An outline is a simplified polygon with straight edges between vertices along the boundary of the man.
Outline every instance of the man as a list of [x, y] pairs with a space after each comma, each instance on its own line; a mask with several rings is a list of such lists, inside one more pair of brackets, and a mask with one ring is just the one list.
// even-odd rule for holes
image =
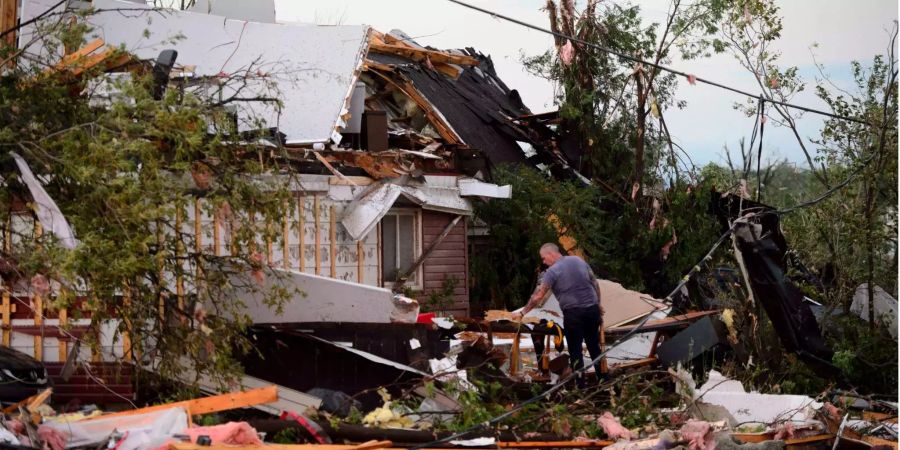
[[[578, 256], [563, 256], [556, 244], [546, 243], [540, 247], [541, 260], [548, 266], [539, 285], [521, 312], [514, 315], [514, 319], [519, 320], [530, 311], [541, 304], [548, 292], [552, 291], [559, 303], [563, 314], [564, 333], [569, 349], [571, 367], [575, 370], [583, 367], [582, 350], [582, 342], [586, 344], [592, 360], [596, 359], [600, 354], [598, 333], [602, 322], [602, 308], [600, 304], [600, 292], [594, 275], [589, 265]], [[600, 376], [599, 363], [595, 367], [596, 373]], [[578, 377], [578, 386], [583, 386], [582, 378]]]

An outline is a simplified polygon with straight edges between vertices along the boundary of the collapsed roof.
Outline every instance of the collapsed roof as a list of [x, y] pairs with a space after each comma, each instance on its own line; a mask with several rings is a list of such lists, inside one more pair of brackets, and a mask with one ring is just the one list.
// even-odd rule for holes
[[[489, 179], [491, 165], [501, 163], [527, 164], [568, 169], [568, 165], [554, 145], [545, 145], [549, 125], [523, 119], [533, 116], [514, 89], [509, 89], [497, 75], [490, 58], [471, 49], [443, 51], [420, 46], [401, 32], [381, 33], [364, 26], [322, 26], [251, 21], [259, 15], [237, 18], [243, 9], [229, 10], [229, 17], [204, 14], [204, 9], [187, 11], [159, 9], [123, 0], [95, 0], [93, 14], [87, 16], [93, 38], [111, 48], [120, 46], [146, 62], [177, 51], [177, 63], [162, 69], [179, 88], [214, 98], [236, 119], [239, 133], [263, 131], [288, 149], [294, 163], [307, 173], [365, 175], [378, 179], [411, 175], [418, 178], [424, 173], [458, 173]], [[383, 114], [378, 130], [387, 129], [387, 143], [373, 147], [367, 143], [364, 116]], [[23, 14], [45, 9], [47, 0], [26, 0]]]
[[[482, 150], [493, 163], [524, 163], [527, 158], [517, 141], [528, 142], [529, 138], [523, 130], [515, 126], [512, 120], [518, 116], [530, 114], [516, 90], [510, 90], [497, 76], [490, 58], [470, 48], [456, 53], [470, 59], [478, 64], [459, 66], [456, 79], [431, 64], [418, 62], [383, 46], [375, 45], [367, 57], [376, 64], [367, 65], [368, 71], [380, 77], [393, 81], [404, 89], [414, 89], [431, 105], [439, 111], [449, 130], [460, 143]], [[376, 34], [373, 38], [373, 43], [383, 39]]]
[[[163, 10], [120, 0], [94, 0], [93, 5], [98, 12], [88, 17], [95, 36], [112, 45], [122, 45], [142, 59], [155, 59], [163, 50], [174, 48], [179, 52], [178, 60], [188, 65], [195, 76], [227, 78], [234, 75], [241, 75], [247, 84], [228, 94], [247, 100], [233, 103], [238, 110], [239, 131], [258, 129], [260, 119], [269, 127], [275, 126], [286, 135], [286, 144], [307, 144], [341, 140], [339, 130], [344, 126], [350, 94], [358, 77], [368, 45], [368, 27], [363, 25], [347, 26], [303, 26], [246, 21], [187, 11]], [[122, 14], [118, 9], [129, 9], [128, 14]]]

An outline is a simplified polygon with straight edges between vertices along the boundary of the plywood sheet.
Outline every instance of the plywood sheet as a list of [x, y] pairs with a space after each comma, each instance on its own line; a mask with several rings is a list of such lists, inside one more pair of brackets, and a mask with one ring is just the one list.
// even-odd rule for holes
[[[639, 292], [626, 289], [621, 284], [607, 280], [597, 280], [601, 293], [601, 302], [605, 312], [603, 319], [603, 325], [604, 329], [624, 324], [665, 308], [665, 306], [661, 301]], [[530, 311], [525, 317], [526, 321], [538, 321], [542, 319], [553, 320], [565, 327], [558, 301], [555, 296], [551, 293], [543, 305]]]

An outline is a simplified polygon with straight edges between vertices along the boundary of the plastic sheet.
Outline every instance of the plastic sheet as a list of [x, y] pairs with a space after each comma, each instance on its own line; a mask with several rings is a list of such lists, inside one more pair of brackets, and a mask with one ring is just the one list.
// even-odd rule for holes
[[68, 423], [47, 423], [46, 426], [60, 431], [67, 439], [66, 448], [71, 448], [85, 446], [94, 446], [106, 442], [115, 431], [124, 435], [118, 446], [118, 450], [142, 450], [154, 448], [163, 444], [175, 434], [184, 432], [188, 427], [188, 413], [184, 408], [174, 407], [169, 409], [125, 416], [120, 416]]

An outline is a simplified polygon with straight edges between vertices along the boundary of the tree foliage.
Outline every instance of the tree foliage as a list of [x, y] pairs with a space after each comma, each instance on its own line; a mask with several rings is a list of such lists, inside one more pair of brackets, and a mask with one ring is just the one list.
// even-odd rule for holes
[[[134, 356], [155, 368], [160, 375], [191, 381], [202, 373], [223, 381], [238, 372], [235, 356], [253, 347], [243, 333], [249, 319], [229, 289], [239, 286], [261, 291], [265, 262], [265, 239], [275, 240], [272, 223], [287, 215], [290, 195], [287, 185], [290, 168], [281, 163], [282, 150], [244, 141], [221, 104], [228, 99], [210, 97], [185, 85], [171, 85], [161, 100], [154, 99], [154, 79], [141, 63], [124, 75], [112, 76], [95, 67], [78, 76], [59, 66], [58, 48], [78, 49], [88, 29], [80, 14], [55, 16], [40, 25], [40, 36], [21, 50], [3, 48], [2, 55], [18, 55], [19, 65], [5, 69], [0, 86], [0, 171], [6, 187], [0, 195], [0, 223], [12, 235], [11, 220], [20, 216], [33, 218], [35, 206], [9, 154], [14, 150], [27, 161], [76, 233], [78, 244], [73, 250], [61, 247], [52, 232], [11, 236], [1, 254], [6, 268], [4, 283], [18, 292], [44, 294], [47, 310], [68, 309], [72, 318], [91, 315], [90, 331], [81, 339], [98, 352], [103, 324], [114, 323], [117, 342], [128, 332]], [[213, 250], [208, 241], [201, 243], [188, 217], [196, 213], [216, 220], [223, 226], [225, 249]], [[254, 71], [204, 81], [215, 91], [240, 94], [243, 83]], [[293, 292], [273, 289], [263, 293], [274, 308]], [[49, 280], [50, 290], [39, 287]]]
[[[841, 89], [828, 79], [804, 80], [796, 65], [783, 65], [776, 47], [784, 28], [777, 3], [767, 0], [672, 2], [665, 24], [644, 25], [638, 6], [589, 2], [577, 13], [572, 1], [546, 2], [552, 30], [579, 38], [609, 50], [656, 63], [668, 63], [676, 48], [684, 60], [727, 52], [755, 79], [760, 95], [734, 104], [750, 117], [762, 113], [761, 122], [790, 129], [807, 162], [800, 168], [786, 161], [768, 161], [754, 142], [738, 141], [739, 156], [726, 150], [728, 166], [693, 167], [688, 154], [671, 140], [664, 118], [666, 109], [684, 105], [676, 98], [676, 78], [596, 48], [557, 37], [555, 49], [523, 60], [529, 70], [556, 83], [561, 120], [558, 126], [561, 151], [576, 149], [583, 155], [576, 167], [593, 182], [588, 186], [557, 182], [525, 170], [500, 172], [499, 179], [513, 184], [517, 198], [502, 204], [495, 202], [477, 213], [489, 225], [491, 248], [484, 261], [477, 254], [472, 263], [486, 271], [476, 280], [491, 287], [472, 291], [493, 298], [496, 307], [516, 305], [527, 296], [536, 278], [537, 250], [542, 242], [555, 240], [562, 234], [547, 219], [555, 215], [566, 234], [575, 238], [601, 276], [621, 281], [628, 287], [663, 296], [703, 254], [720, 231], [711, 224], [706, 205], [711, 191], [736, 193], [791, 212], [782, 216], [782, 226], [790, 248], [789, 275], [811, 297], [825, 303], [824, 334], [841, 357], [849, 383], [896, 392], [896, 345], [884, 331], [861, 333], [859, 320], [848, 317], [834, 323], [826, 317], [840, 307], [847, 313], [857, 287], [864, 283], [876, 284], [897, 296], [897, 128], [895, 40], [888, 55], [875, 57], [869, 66], [853, 62], [855, 89]], [[826, 380], [796, 364], [796, 360], [770, 348], [778, 345], [774, 331], [749, 299], [740, 277], [721, 290], [708, 281], [712, 274], [697, 282], [703, 296], [737, 310], [736, 322], [745, 329], [753, 360], [764, 369], [741, 368], [746, 381], [795, 392], [826, 387]], [[804, 140], [797, 128], [805, 113], [772, 102], [794, 102], [810, 85], [835, 115], [855, 118], [865, 123], [833, 118], [826, 120], [818, 136]], [[737, 268], [730, 252], [722, 251], [715, 263]], [[893, 376], [865, 379], [858, 374], [877, 369]]]

